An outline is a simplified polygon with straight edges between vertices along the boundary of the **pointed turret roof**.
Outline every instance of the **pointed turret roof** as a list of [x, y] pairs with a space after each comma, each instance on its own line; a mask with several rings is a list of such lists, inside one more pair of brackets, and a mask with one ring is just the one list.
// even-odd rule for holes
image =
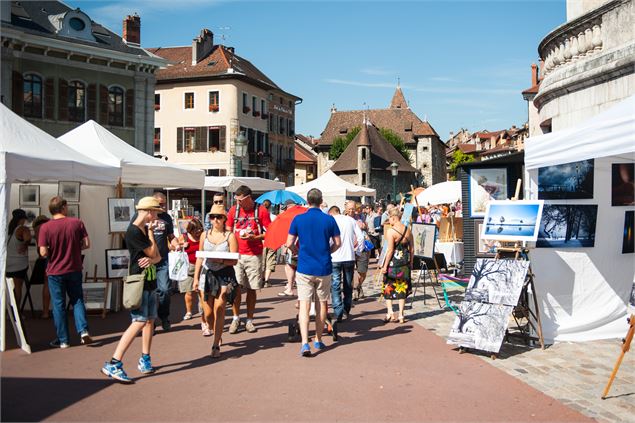
[[393, 109], [407, 109], [408, 105], [406, 101], [400, 86], [397, 86], [396, 90], [392, 98], [390, 108]]

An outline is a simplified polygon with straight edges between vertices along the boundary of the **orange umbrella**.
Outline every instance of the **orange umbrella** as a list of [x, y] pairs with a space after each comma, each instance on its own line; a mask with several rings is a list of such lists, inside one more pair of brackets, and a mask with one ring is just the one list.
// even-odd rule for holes
[[287, 239], [290, 226], [292, 221], [295, 216], [305, 213], [308, 209], [302, 206], [297, 205], [289, 208], [284, 212], [278, 215], [274, 221], [269, 226], [265, 234], [264, 245], [266, 247], [273, 250], [277, 249], [285, 243]]

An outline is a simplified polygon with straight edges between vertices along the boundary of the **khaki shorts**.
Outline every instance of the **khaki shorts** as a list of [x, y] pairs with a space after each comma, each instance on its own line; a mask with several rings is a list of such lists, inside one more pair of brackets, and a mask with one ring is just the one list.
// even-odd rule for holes
[[357, 272], [362, 273], [367, 273], [368, 269], [370, 252], [366, 251], [365, 251], [360, 254], [361, 255], [356, 255], [356, 268]]
[[302, 301], [312, 301], [315, 292], [319, 300], [320, 301], [328, 301], [331, 287], [331, 276], [329, 275], [319, 277], [296, 272], [296, 279], [298, 299]]
[[275, 271], [276, 261], [276, 250], [268, 249], [270, 248], [265, 248], [263, 252], [264, 264], [264, 270], [270, 270], [271, 272]]
[[262, 259], [261, 255], [254, 256], [250, 255], [241, 255], [237, 263], [234, 267], [237, 282], [241, 287], [256, 290], [261, 289], [263, 284]]
[[188, 277], [182, 281], [178, 281], [179, 288], [179, 292], [182, 293], [192, 292], [193, 290], [193, 278], [194, 274], [195, 266], [194, 264], [189, 263], [188, 272]]

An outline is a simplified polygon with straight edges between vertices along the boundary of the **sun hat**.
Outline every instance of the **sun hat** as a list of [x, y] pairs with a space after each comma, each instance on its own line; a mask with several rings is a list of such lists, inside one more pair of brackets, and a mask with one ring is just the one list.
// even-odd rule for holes
[[214, 204], [208, 214], [213, 215], [221, 215], [226, 216], [226, 211], [223, 205], [219, 204]]
[[158, 200], [154, 197], [148, 196], [149, 197], [145, 197], [141, 198], [136, 206], [136, 209], [139, 210], [159, 211], [163, 211]]

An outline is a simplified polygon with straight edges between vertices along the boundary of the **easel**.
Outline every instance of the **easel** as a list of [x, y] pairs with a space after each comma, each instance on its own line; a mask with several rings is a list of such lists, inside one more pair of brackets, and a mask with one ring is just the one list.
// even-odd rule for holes
[[[410, 305], [411, 309], [413, 307], [414, 299], [416, 295], [418, 285], [421, 284], [423, 287], [423, 304], [426, 305], [426, 274], [429, 279], [431, 288], [432, 288], [440, 308], [443, 308], [439, 298], [434, 287], [434, 283], [438, 283], [438, 279], [439, 267], [435, 257], [430, 258], [417, 256], [420, 260], [421, 264], [419, 271], [419, 276], [415, 285]], [[431, 260], [434, 264], [434, 268], [432, 269], [428, 267], [427, 260]], [[432, 277], [434, 274], [434, 279]]]
[[[108, 306], [107, 302], [108, 298], [108, 292], [112, 285], [112, 280], [106, 277], [102, 278], [97, 277], [97, 273], [98, 265], [95, 263], [93, 277], [89, 277], [87, 271], [85, 274], [84, 283], [88, 284], [97, 282], [101, 282], [105, 283], [103, 297], [104, 298], [101, 309], [96, 309], [86, 310], [87, 314], [95, 311], [101, 314], [101, 318], [104, 319], [108, 311]], [[85, 297], [84, 300], [86, 302]]]
[[622, 341], [622, 350], [620, 355], [615, 365], [611, 375], [603, 393], [601, 399], [605, 400], [607, 396], [613, 381], [618, 371], [624, 357], [625, 353], [629, 351], [634, 336], [635, 328], [635, 314], [631, 314], [627, 321], [630, 325], [629, 329], [626, 336]]
[[2, 279], [2, 283], [0, 286], [0, 301], [2, 305], [0, 312], [0, 351], [6, 351], [6, 316], [8, 314], [15, 333], [18, 346], [30, 355], [31, 349], [27, 341], [24, 329], [22, 325], [18, 305], [14, 293], [14, 283], [12, 278], [5, 278], [3, 274]]

